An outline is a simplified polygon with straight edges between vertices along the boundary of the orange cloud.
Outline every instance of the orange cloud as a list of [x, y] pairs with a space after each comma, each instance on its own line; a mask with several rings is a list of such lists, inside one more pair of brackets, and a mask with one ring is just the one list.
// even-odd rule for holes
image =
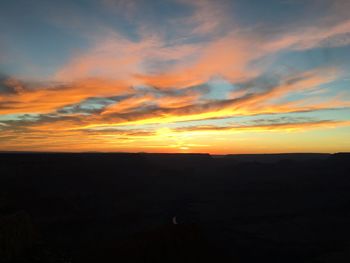
[[26, 88], [24, 83], [12, 80], [7, 83], [16, 92], [7, 94], [0, 94], [0, 114], [29, 113], [47, 113], [52, 112], [66, 105], [77, 103], [87, 98], [97, 96], [107, 96], [116, 95], [130, 91], [131, 88], [118, 80], [110, 80], [95, 78], [91, 78], [65, 84], [56, 84], [52, 85], [48, 84], [43, 86], [40, 85], [34, 88]]
[[333, 25], [313, 26], [306, 27], [291, 32], [287, 32], [270, 41], [265, 44], [265, 50], [270, 52], [274, 52], [285, 49], [294, 49], [298, 50], [309, 49], [322, 46], [331, 47], [345, 46], [350, 44], [350, 20], [344, 20]]
[[[189, 44], [177, 45], [170, 45], [166, 43], [157, 36], [147, 36], [140, 41], [134, 42], [122, 37], [112, 32], [110, 36], [103, 40], [99, 40], [93, 48], [87, 52], [73, 57], [71, 61], [60, 70], [59, 70], [55, 76], [57, 80], [79, 80], [95, 76], [110, 79], [117, 79], [131, 85], [138, 85], [145, 84], [138, 81], [137, 74], [146, 74], [155, 70], [162, 70], [162, 67], [156, 67], [157, 64], [164, 63], [175, 60], [182, 60], [196, 52], [197, 47]], [[152, 63], [155, 65], [152, 68]], [[161, 72], [156, 72], [160, 74]]]
[[[58, 114], [38, 119], [37, 121], [24, 122], [21, 124], [28, 127], [33, 131], [51, 131], [62, 132], [95, 128], [99, 127], [134, 126], [149, 124], [160, 124], [201, 120], [222, 119], [237, 116], [246, 116], [262, 114], [273, 114], [314, 111], [333, 108], [350, 107], [350, 103], [340, 97], [319, 100], [301, 99], [295, 101], [283, 102], [278, 100], [291, 93], [312, 90], [319, 85], [327, 83], [337, 76], [330, 72], [321, 69], [297, 74], [281, 80], [280, 83], [265, 90], [250, 93], [248, 88], [239, 98], [235, 95], [232, 99], [214, 100], [202, 99], [199, 91], [185, 90], [179, 94], [173, 93], [173, 91], [157, 94], [157, 90], [144, 91], [130, 90], [131, 94], [100, 110], [98, 114], [84, 114], [77, 112], [66, 113], [62, 116]], [[57, 92], [53, 89], [49, 91], [39, 90], [48, 101], [52, 100], [52, 104], [45, 104], [35, 99], [27, 97], [36, 93], [26, 94], [26, 88], [16, 95], [22, 99], [28, 99], [28, 105], [19, 102], [19, 106], [40, 110], [52, 110], [60, 106], [94, 95], [94, 85], [98, 86], [99, 81], [84, 84], [91, 85], [91, 94], [89, 88], [85, 89], [83, 95], [77, 87], [68, 89], [66, 94], [70, 92], [77, 92], [77, 97], [69, 96], [68, 99], [59, 97], [61, 101], [51, 95]], [[108, 95], [115, 90], [113, 86], [104, 90]], [[19, 112], [23, 108], [13, 108]], [[85, 88], [90, 86], [81, 86]]]
[[241, 81], [251, 77], [255, 76], [260, 72], [256, 70], [249, 69], [249, 63], [255, 59], [259, 58], [263, 54], [254, 41], [247, 37], [238, 33], [234, 32], [210, 42], [198, 45], [195, 51], [191, 56], [191, 60], [180, 60], [171, 68], [167, 71], [159, 74], [137, 74], [136, 76], [140, 82], [149, 85], [163, 88], [170, 87], [185, 87], [199, 85], [206, 82], [215, 76], [220, 76], [231, 81]]
[[286, 122], [284, 123], [267, 124], [259, 125], [260, 124], [252, 125], [242, 125], [220, 126], [214, 126], [210, 125], [204, 126], [195, 126], [187, 128], [179, 128], [175, 131], [180, 132], [199, 132], [212, 133], [223, 132], [227, 133], [228, 131], [237, 132], [244, 130], [249, 132], [270, 131], [272, 130], [277, 131], [303, 131], [312, 129], [325, 128], [335, 128], [339, 127], [350, 126], [350, 121], [335, 121], [328, 120], [324, 121], [303, 122], [291, 123]]

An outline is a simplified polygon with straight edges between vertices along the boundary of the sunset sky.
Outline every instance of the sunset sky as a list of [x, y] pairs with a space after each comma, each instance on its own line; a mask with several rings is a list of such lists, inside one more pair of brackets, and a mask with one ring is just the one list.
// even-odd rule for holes
[[350, 0], [233, 0], [229, 1], [211, 0], [63, 0], [59, 1], [39, 0], [1, 0], [0, 15], [0, 151], [79, 151], [154, 152], [205, 152], [214, 154], [235, 153], [306, 152], [337, 152], [350, 151]]

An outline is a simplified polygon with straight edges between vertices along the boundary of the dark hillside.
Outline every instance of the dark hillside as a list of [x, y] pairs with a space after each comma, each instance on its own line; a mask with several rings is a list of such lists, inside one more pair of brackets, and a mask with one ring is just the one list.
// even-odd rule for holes
[[[118, 261], [125, 262], [212, 262], [216, 260], [223, 262], [256, 262], [263, 259], [269, 262], [339, 262], [334, 258], [349, 259], [350, 235], [350, 181], [348, 173], [350, 166], [350, 155], [346, 153], [330, 155], [286, 155], [214, 156], [198, 154], [107, 154], [97, 153], [75, 154], [24, 154], [4, 154], [0, 155], [0, 222], [6, 222], [8, 229], [17, 229], [17, 242], [2, 241], [0, 251], [11, 251], [11, 257], [6, 254], [8, 262], [56, 262], [61, 259], [76, 262]], [[175, 216], [178, 225], [172, 224]]]

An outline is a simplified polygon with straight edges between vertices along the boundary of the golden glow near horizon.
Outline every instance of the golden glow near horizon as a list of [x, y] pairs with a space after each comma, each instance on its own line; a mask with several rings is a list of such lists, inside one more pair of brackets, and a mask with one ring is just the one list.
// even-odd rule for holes
[[[327, 152], [350, 151], [350, 17], [348, 13], [350, 2], [336, 0], [328, 3], [311, 3], [317, 12], [310, 16], [300, 11], [309, 8], [310, 3], [277, 3], [268, 0], [270, 16], [262, 15], [259, 5], [247, 4], [244, 0], [226, 1], [189, 1], [185, 0], [165, 1], [161, 4], [155, 1], [99, 1], [80, 6], [65, 0], [55, 3], [28, 6], [27, 17], [10, 16], [16, 8], [9, 2], [2, 7], [0, 14], [9, 23], [0, 26], [2, 33], [0, 40], [0, 151], [77, 151], [171, 152], [232, 153], [294, 152]], [[299, 24], [292, 22], [297, 13]], [[22, 30], [17, 24], [25, 25]]]

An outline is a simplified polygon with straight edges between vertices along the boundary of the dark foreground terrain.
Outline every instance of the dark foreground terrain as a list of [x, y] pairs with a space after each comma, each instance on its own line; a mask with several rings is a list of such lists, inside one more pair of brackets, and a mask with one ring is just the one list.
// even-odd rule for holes
[[155, 154], [58, 154], [2, 153], [0, 157], [0, 262], [218, 262], [332, 262], [350, 262], [350, 154], [230, 155], [226, 156]]

